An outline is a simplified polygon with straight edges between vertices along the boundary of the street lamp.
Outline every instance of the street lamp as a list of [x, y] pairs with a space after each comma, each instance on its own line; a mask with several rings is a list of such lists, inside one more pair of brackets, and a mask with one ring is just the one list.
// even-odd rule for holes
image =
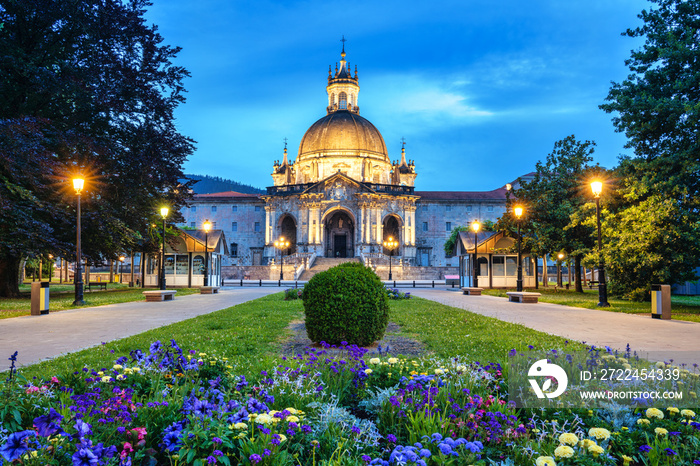
[[53, 276], [54, 258], [53, 254], [50, 254], [48, 255], [50, 267], [49, 268], [49, 282], [51, 282]]
[[120, 263], [119, 268], [119, 274], [120, 280], [119, 282], [121, 285], [122, 281], [123, 269], [123, 265], [125, 258], [125, 256], [124, 255], [120, 255], [118, 259]]
[[279, 280], [282, 281], [283, 279], [283, 251], [290, 247], [290, 242], [285, 239], [284, 237], [280, 237], [277, 241], [274, 242], [274, 246], [280, 251], [280, 276]]
[[84, 305], [85, 303], [83, 297], [83, 284], [81, 264], [81, 195], [84, 185], [84, 179], [80, 177], [73, 178], [73, 186], [76, 192], [77, 198], [77, 231], [76, 254], [76, 269], [74, 275], [75, 299], [72, 305]]
[[160, 290], [165, 290], [166, 288], [165, 269], [164, 265], [165, 255], [165, 236], [166, 218], [168, 215], [169, 211], [168, 207], [161, 207], [160, 212], [163, 219], [163, 226], [162, 233], [163, 235], [162, 242], [161, 261], [159, 286]]
[[516, 292], [522, 292], [523, 290], [522, 259], [521, 248], [521, 220], [524, 210], [521, 206], [516, 206], [514, 209], [514, 213], [517, 219], [518, 227], [518, 255], [517, 259], [518, 263], [517, 269]]
[[389, 280], [392, 280], [392, 265], [393, 253], [394, 249], [398, 247], [399, 244], [391, 235], [388, 239], [383, 242], [383, 246], [390, 251], [390, 259], [389, 264], [390, 262]]
[[599, 299], [598, 307], [608, 307], [610, 306], [607, 300], [607, 290], [605, 277], [604, 260], [602, 253], [601, 228], [600, 215], [600, 196], [602, 192], [603, 185], [601, 181], [596, 180], [591, 183], [592, 191], [596, 201], [597, 234], [598, 245], [599, 263], [598, 277]]
[[564, 253], [560, 252], [557, 257], [558, 257], [557, 268], [557, 286], [562, 287], [563, 285], [562, 273], [561, 266], [562, 260], [564, 259], [565, 255]]
[[209, 280], [208, 257], [208, 234], [212, 227], [212, 223], [207, 219], [203, 224], [203, 228], [205, 232], [205, 259], [204, 282], [204, 286], [209, 286]]
[[471, 225], [471, 227], [474, 232], [474, 252], [473, 275], [473, 282], [472, 287], [478, 287], [477, 266], [477, 249], [478, 239], [477, 234], [481, 226], [478, 220], [474, 220]]

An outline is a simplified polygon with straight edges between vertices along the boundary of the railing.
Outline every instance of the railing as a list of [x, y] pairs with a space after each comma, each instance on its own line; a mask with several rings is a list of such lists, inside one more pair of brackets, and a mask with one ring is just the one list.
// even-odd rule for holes
[[[361, 183], [378, 193], [413, 195], [414, 193], [414, 187], [410, 186], [386, 184], [374, 183]], [[286, 185], [266, 187], [267, 195], [281, 195], [298, 194], [303, 192], [317, 184], [318, 183], [304, 183], [302, 184]]]
[[[291, 280], [255, 280], [233, 279], [224, 279], [221, 286], [236, 287], [261, 287], [265, 286], [286, 287], [290, 287], [297, 288], [302, 287], [307, 281]], [[429, 287], [442, 286], [446, 285], [446, 280], [391, 280], [393, 281], [384, 280], [384, 285], [389, 288], [407, 288]], [[453, 283], [452, 288], [456, 287]]]

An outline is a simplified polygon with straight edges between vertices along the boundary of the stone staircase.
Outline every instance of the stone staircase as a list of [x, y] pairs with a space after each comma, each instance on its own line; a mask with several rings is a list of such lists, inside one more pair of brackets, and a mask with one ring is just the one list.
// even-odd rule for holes
[[317, 257], [315, 261], [313, 266], [309, 269], [304, 271], [299, 278], [300, 281], [307, 281], [311, 279], [314, 275], [320, 272], [325, 271], [329, 269], [342, 263], [349, 262], [360, 262], [360, 259], [356, 257], [354, 258], [327, 258]]

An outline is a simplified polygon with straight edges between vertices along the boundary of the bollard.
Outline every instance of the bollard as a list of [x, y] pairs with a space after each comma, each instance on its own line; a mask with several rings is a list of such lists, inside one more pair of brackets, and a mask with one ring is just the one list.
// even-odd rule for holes
[[33, 282], [31, 285], [31, 300], [30, 315], [45, 315], [49, 313], [49, 282]]
[[396, 282], [394, 279], [393, 283], [393, 287], [396, 288]]
[[262, 287], [262, 281], [260, 278], [259, 282], [259, 286]]
[[435, 286], [435, 282], [433, 279], [432, 284], [432, 288], [436, 287]]
[[243, 287], [243, 280], [241, 277], [240, 282], [240, 286]]
[[415, 280], [413, 280], [413, 288], [417, 287], [416, 286]]
[[671, 285], [657, 285], [651, 284], [651, 314], [652, 318], [670, 320], [671, 318]]
[[281, 287], [281, 280], [278, 280], [278, 287]]

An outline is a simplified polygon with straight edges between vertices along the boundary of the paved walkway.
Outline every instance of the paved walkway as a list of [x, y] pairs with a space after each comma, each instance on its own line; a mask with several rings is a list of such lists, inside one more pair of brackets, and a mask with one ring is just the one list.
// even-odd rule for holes
[[700, 363], [700, 323], [675, 320], [659, 320], [646, 316], [571, 307], [547, 303], [529, 304], [513, 303], [504, 298], [485, 295], [477, 296], [462, 295], [461, 290], [449, 290], [441, 289], [417, 289], [405, 290], [416, 296], [463, 309], [479, 314], [522, 325], [548, 334], [555, 335], [601, 347], [606, 346], [624, 351], [627, 344], [641, 355], [652, 360], [666, 360], [673, 358], [675, 362]]
[[19, 366], [29, 365], [67, 353], [75, 352], [111, 341], [138, 334], [145, 331], [213, 312], [280, 291], [280, 288], [242, 288], [221, 290], [219, 294], [176, 296], [173, 301], [153, 302], [142, 301], [76, 309], [57, 312], [41, 316], [25, 316], [0, 320], [0, 370], [5, 370], [7, 359], [14, 351], [19, 351], [17, 362]]

